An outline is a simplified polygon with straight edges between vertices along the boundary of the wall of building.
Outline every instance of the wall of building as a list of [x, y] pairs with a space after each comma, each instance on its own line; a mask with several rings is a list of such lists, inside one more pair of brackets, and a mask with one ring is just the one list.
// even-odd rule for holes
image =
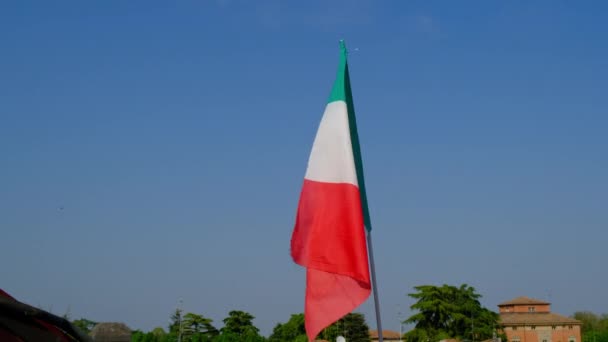
[[527, 326], [507, 327], [503, 329], [507, 336], [508, 342], [581, 342], [580, 326], [576, 325], [538, 326]]
[[499, 312], [504, 313], [517, 313], [540, 312], [550, 312], [550, 306], [551, 305], [548, 304], [544, 305], [513, 305], [503, 306], [499, 307]]

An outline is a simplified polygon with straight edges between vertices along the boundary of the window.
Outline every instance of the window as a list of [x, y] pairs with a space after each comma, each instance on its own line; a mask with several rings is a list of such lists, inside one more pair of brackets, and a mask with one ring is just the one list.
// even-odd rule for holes
[[568, 340], [568, 342], [576, 342], [576, 338], [574, 336], [570, 336]]
[[531, 327], [532, 330], [535, 330], [535, 326], [533, 324]]
[[556, 327], [554, 324], [552, 327], [552, 330], [555, 330], [556, 328]]
[[528, 311], [531, 312], [535, 312], [535, 307], [531, 306], [533, 307], [528, 307]]

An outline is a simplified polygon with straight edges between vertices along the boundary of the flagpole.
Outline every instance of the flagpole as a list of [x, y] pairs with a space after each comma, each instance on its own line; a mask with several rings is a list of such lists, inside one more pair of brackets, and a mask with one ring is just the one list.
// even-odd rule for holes
[[371, 234], [371, 222], [365, 187], [361, 154], [353, 103], [350, 82], [350, 78], [346, 61], [346, 56], [347, 52], [344, 40], [340, 40], [340, 45], [344, 53], [343, 57], [344, 63], [345, 90], [348, 109], [347, 111], [349, 122], [356, 171], [358, 184], [361, 196], [364, 222], [364, 227], [366, 231], [367, 243], [373, 294], [375, 306], [376, 319], [378, 334], [378, 342], [383, 342], [383, 335], [380, 312], [376, 276]]
[[383, 342], [383, 333], [381, 321], [379, 300], [377, 286], [375, 267], [374, 257], [372, 243], [371, 231], [367, 231], [366, 236], [367, 234], [367, 241], [369, 256], [370, 267], [372, 286], [375, 308], [376, 320], [378, 335], [378, 342]]

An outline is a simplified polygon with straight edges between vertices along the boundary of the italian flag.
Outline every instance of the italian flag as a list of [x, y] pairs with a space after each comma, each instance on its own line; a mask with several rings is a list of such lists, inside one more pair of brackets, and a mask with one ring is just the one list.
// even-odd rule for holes
[[313, 144], [300, 197], [291, 244], [291, 254], [294, 261], [307, 269], [306, 279], [305, 324], [308, 337], [311, 342], [325, 328], [362, 304], [370, 295], [371, 287], [365, 229], [371, 229], [363, 179], [362, 163], [349, 78], [345, 43], [340, 41], [340, 61], [336, 79]]

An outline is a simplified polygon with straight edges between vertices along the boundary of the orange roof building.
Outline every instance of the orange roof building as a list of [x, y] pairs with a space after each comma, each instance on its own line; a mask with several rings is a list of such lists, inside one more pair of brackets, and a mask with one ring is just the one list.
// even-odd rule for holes
[[549, 302], [525, 297], [519, 297], [499, 304], [500, 323], [503, 331], [506, 335], [509, 342], [581, 342], [581, 322], [577, 320], [551, 312]]
[[[391, 330], [382, 330], [383, 334], [383, 340], [388, 342], [391, 341], [404, 341], [404, 339], [402, 340], [400, 336], [399, 332]], [[377, 330], [370, 330], [370, 338], [372, 342], [377, 342], [379, 339]]]

